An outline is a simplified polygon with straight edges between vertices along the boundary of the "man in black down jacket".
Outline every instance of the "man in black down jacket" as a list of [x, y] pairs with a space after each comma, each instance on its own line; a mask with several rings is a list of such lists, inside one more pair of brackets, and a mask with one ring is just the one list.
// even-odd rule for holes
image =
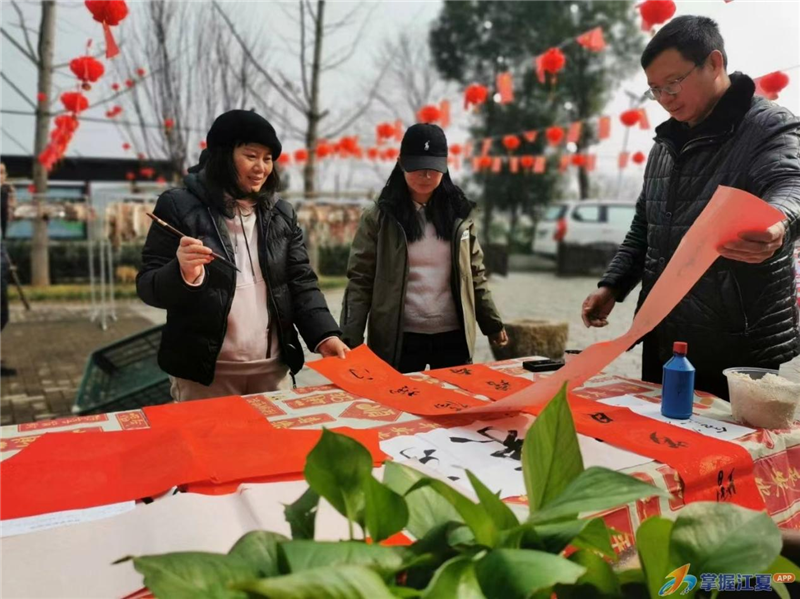
[[665, 25], [649, 43], [640, 59], [650, 86], [649, 92], [672, 116], [656, 128], [655, 144], [650, 153], [631, 228], [596, 290], [583, 303], [583, 322], [588, 326], [606, 326], [609, 313], [641, 281], [640, 307], [682, 240], [720, 184], [742, 189], [770, 203], [785, 214], [786, 220], [768, 229], [740, 235], [741, 239], [720, 248], [721, 256], [659, 326], [644, 338], [642, 380], [661, 383], [663, 364], [671, 357], [673, 341], [688, 341], [689, 357], [696, 368], [696, 388], [729, 399], [723, 369], [736, 366], [776, 368], [800, 353], [800, 341], [792, 247], [800, 231], [800, 122], [790, 111], [760, 97], [754, 97], [755, 83], [741, 72], [728, 75], [724, 43], [715, 22], [705, 17], [682, 16]]

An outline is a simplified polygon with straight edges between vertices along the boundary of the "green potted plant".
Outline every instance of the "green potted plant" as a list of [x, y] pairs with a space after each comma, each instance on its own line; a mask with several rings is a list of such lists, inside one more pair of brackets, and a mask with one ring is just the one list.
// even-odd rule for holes
[[[781, 532], [767, 514], [729, 504], [694, 503], [681, 510], [675, 522], [657, 516], [646, 520], [635, 534], [640, 566], [620, 571], [610, 541], [610, 530], [601, 518], [578, 518], [582, 514], [601, 511], [666, 492], [627, 475], [599, 467], [584, 469], [566, 393], [563, 388], [528, 429], [522, 451], [522, 468], [529, 501], [529, 514], [522, 520], [471, 473], [467, 473], [478, 502], [441, 481], [394, 462], [385, 463], [383, 482], [374, 478], [370, 453], [353, 439], [326, 430], [307, 458], [304, 475], [310, 489], [284, 511], [293, 538], [266, 531], [246, 533], [227, 554], [188, 552], [124, 558], [130, 559], [155, 597], [235, 599], [266, 597], [277, 599], [485, 598], [489, 599], [625, 597], [717, 596], [701, 573], [783, 573], [800, 575], [800, 570], [781, 555]], [[314, 541], [316, 511], [321, 496], [348, 520], [351, 539], [337, 542]], [[416, 540], [408, 546], [384, 546], [381, 542], [402, 531]], [[770, 581], [771, 587], [780, 597], [790, 597], [784, 585]]]

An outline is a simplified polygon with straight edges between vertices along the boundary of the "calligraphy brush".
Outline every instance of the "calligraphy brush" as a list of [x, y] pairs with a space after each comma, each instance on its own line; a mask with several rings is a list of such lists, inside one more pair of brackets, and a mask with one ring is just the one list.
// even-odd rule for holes
[[[152, 213], [146, 213], [154, 222], [160, 225], [170, 233], [179, 238], [185, 237], [187, 236], [178, 230]], [[216, 259], [233, 268], [238, 272], [241, 272], [236, 265], [220, 255], [212, 251], [211, 255]]]

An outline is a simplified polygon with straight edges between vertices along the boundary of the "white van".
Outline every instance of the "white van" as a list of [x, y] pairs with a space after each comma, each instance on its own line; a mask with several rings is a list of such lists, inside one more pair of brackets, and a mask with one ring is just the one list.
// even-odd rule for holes
[[583, 261], [595, 254], [600, 262], [607, 261], [609, 255], [613, 254], [625, 238], [635, 213], [635, 204], [608, 200], [578, 200], [555, 203], [547, 208], [537, 225], [532, 248], [534, 253], [558, 260], [559, 271], [574, 270], [568, 266], [572, 263]]

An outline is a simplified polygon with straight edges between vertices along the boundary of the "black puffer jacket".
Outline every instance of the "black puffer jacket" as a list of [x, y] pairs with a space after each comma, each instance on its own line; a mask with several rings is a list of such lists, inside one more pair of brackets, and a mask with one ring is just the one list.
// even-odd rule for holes
[[[157, 225], [152, 225], [143, 250], [143, 266], [137, 277], [137, 293], [146, 304], [167, 310], [167, 319], [158, 356], [159, 366], [169, 374], [208, 385], [213, 381], [216, 363], [227, 329], [227, 320], [236, 286], [235, 271], [216, 260], [206, 266], [206, 277], [200, 287], [191, 287], [183, 281], [176, 255], [179, 241]], [[327, 337], [341, 335], [318, 286], [317, 277], [311, 268], [295, 212], [287, 202], [273, 196], [269, 203], [261, 204], [257, 208], [259, 262], [268, 287], [268, 307], [272, 321], [277, 322], [282, 360], [289, 366], [292, 376], [301, 369], [304, 359], [295, 326], [310, 349]], [[187, 235], [201, 240], [215, 252], [233, 261], [234, 252], [222, 215], [224, 210], [221, 196], [217, 197], [207, 189], [203, 172], [188, 175], [185, 180], [186, 187], [166, 191], [158, 200], [153, 213]]]
[[733, 73], [731, 87], [706, 121], [694, 131], [671, 119], [657, 128], [656, 143], [650, 154], [631, 229], [599, 285], [612, 287], [620, 301], [641, 281], [640, 307], [687, 232], [720, 184], [748, 191], [781, 210], [786, 215], [788, 227], [783, 248], [762, 264], [753, 265], [719, 258], [654, 332], [661, 362], [671, 357], [673, 340], [688, 341], [693, 363], [709, 369], [733, 364], [753, 366], [786, 362], [800, 353], [800, 342], [793, 259], [793, 244], [800, 232], [800, 121], [787, 110], [753, 94], [754, 84], [749, 77]]

